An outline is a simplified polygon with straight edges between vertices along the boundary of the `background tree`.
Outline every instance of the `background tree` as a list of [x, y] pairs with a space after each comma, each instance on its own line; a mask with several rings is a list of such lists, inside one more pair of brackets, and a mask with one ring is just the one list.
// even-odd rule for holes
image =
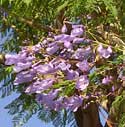
[[[15, 0], [1, 0], [0, 13], [1, 31], [3, 34], [3, 36], [7, 36], [7, 31], [11, 31], [12, 35], [11, 39], [7, 39], [5, 43], [1, 45], [1, 54], [12, 53], [16, 53], [21, 50], [20, 46], [32, 46], [38, 43], [43, 41], [48, 36], [48, 32], [52, 32], [57, 35], [60, 34], [60, 29], [65, 23], [69, 32], [71, 29], [71, 24], [64, 21], [71, 21], [77, 24], [84, 24], [86, 29], [85, 36], [94, 41], [95, 47], [93, 51], [97, 48], [98, 44], [101, 44], [107, 48], [110, 45], [114, 52], [112, 57], [108, 61], [100, 58], [97, 54], [96, 59], [96, 65], [97, 71], [91, 74], [89, 78], [93, 84], [99, 83], [99, 80], [105, 78], [105, 75], [112, 75], [114, 81], [108, 86], [100, 85], [95, 89], [99, 91], [102, 90], [104, 95], [100, 100], [94, 97], [89, 98], [86, 103], [90, 103], [90, 105], [84, 110], [80, 108], [75, 113], [75, 118], [79, 127], [85, 127], [100, 124], [98, 116], [98, 104], [102, 106], [105, 104], [105, 109], [110, 113], [109, 118], [107, 121], [107, 126], [124, 126], [124, 74], [124, 36], [124, 20], [125, 16], [124, 7], [125, 1], [121, 0], [120, 1], [114, 0], [93, 0], [61, 0], [57, 1], [49, 0], [44, 1], [38, 0], [21, 0], [23, 1]], [[63, 110], [59, 112], [47, 110], [41, 105], [37, 104], [35, 100], [34, 95], [27, 95], [24, 93], [25, 85], [14, 86], [13, 83], [16, 75], [12, 73], [12, 66], [4, 66], [4, 57], [5, 56], [1, 55], [0, 60], [2, 64], [0, 69], [1, 73], [1, 81], [4, 80], [4, 84], [1, 88], [2, 93], [2, 97], [9, 95], [13, 91], [21, 92], [20, 97], [15, 100], [5, 108], [8, 108], [10, 114], [14, 115], [13, 122], [14, 120], [14, 126], [25, 123], [34, 113], [38, 112], [38, 117], [43, 120], [47, 122], [52, 121], [57, 126], [65, 126], [70, 123], [75, 126], [73, 113], [69, 110]], [[111, 92], [111, 86], [115, 86], [114, 90], [115, 91]], [[72, 91], [66, 91], [68, 94]], [[38, 57], [42, 57], [40, 53]], [[92, 123], [92, 125], [88, 125], [88, 123]], [[119, 67], [121, 70], [117, 71]], [[89, 89], [93, 91], [93, 89]]]

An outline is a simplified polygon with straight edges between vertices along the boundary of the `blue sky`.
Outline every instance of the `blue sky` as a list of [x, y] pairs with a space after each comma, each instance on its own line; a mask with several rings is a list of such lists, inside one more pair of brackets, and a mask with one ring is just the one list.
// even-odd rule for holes
[[[0, 97], [0, 125], [2, 125], [2, 127], [13, 127], [12, 120], [12, 116], [8, 114], [7, 110], [5, 109], [4, 108], [4, 107], [17, 97], [18, 97], [18, 94], [13, 93], [13, 94], [9, 96], [2, 99]], [[22, 127], [52, 127], [54, 126], [50, 123], [51, 124], [47, 124], [45, 123], [40, 121], [36, 116], [35, 114], [28, 122], [29, 123], [27, 123]]]

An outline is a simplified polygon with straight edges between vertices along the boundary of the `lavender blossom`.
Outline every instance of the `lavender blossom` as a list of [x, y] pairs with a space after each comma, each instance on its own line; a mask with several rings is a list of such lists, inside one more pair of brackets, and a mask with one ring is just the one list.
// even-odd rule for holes
[[83, 25], [79, 25], [73, 24], [72, 27], [73, 29], [78, 28], [84, 28], [84, 26]]
[[31, 62], [23, 63], [20, 62], [18, 63], [14, 66], [13, 70], [17, 73], [23, 70], [25, 70], [31, 67], [32, 63]]
[[77, 96], [73, 96], [66, 98], [65, 97], [64, 104], [65, 102], [65, 107], [74, 112], [76, 112], [79, 107], [82, 106], [83, 100], [84, 99], [80, 96], [75, 95]]
[[112, 50], [110, 46], [108, 46], [107, 50], [106, 48], [102, 48], [104, 47], [100, 44], [98, 48], [97, 49], [97, 50], [99, 53], [101, 57], [108, 58], [111, 56]]
[[79, 73], [77, 71], [71, 70], [67, 70], [66, 73], [66, 78], [67, 80], [71, 80], [75, 79], [79, 77]]
[[112, 76], [107, 76], [102, 79], [102, 84], [108, 84], [112, 82]]
[[64, 47], [69, 49], [73, 49], [72, 43], [68, 41], [64, 41]]
[[6, 54], [5, 57], [5, 65], [11, 65], [19, 63], [17, 62], [24, 63], [33, 61], [35, 57], [34, 57], [31, 55], [29, 54], [28, 56], [28, 51], [22, 50], [24, 51], [19, 52], [19, 54]]
[[63, 71], [64, 71], [68, 70], [71, 66], [71, 65], [64, 62], [62, 62], [56, 67], [62, 70]]
[[43, 93], [39, 94], [36, 95], [36, 100], [38, 103], [43, 104], [46, 108], [53, 109], [54, 109], [54, 104], [53, 99], [55, 98], [53, 98], [47, 94]]
[[16, 54], [6, 54], [5, 57], [5, 65], [12, 65], [16, 63], [17, 63], [18, 59], [18, 55]]
[[[57, 34], [53, 32], [49, 33], [48, 37], [43, 40], [42, 42], [37, 44], [33, 46], [27, 46], [21, 47], [21, 51], [17, 54], [11, 55], [5, 55], [6, 60], [5, 63], [7, 65], [13, 65], [13, 70], [17, 73], [14, 81], [14, 85], [15, 85], [22, 84], [26, 94], [31, 94], [36, 95], [36, 101], [46, 107], [52, 110], [58, 111], [64, 108], [76, 112], [81, 105], [83, 109], [88, 106], [90, 97], [94, 97], [93, 94], [88, 92], [89, 83], [93, 82], [98, 85], [98, 78], [92, 76], [96, 76], [92, 74], [99, 70], [98, 69], [95, 53], [94, 48], [95, 50], [95, 45], [91, 43], [93, 41], [89, 39], [84, 34], [84, 30], [85, 30], [83, 25], [73, 25], [76, 23], [73, 23], [70, 35], [65, 33], [69, 32], [68, 31], [68, 27], [67, 29], [65, 24], [61, 30], [61, 34]], [[101, 45], [101, 43], [97, 49], [98, 54], [104, 58], [109, 58], [112, 53], [111, 45], [106, 48]], [[112, 83], [113, 77], [105, 75], [101, 82], [103, 84], [108, 84]], [[118, 70], [117, 74], [120, 72], [118, 79], [125, 80], [124, 72], [121, 73], [121, 70], [124, 70], [124, 65], [120, 64], [123, 68]], [[101, 95], [106, 93], [100, 90], [94, 91], [95, 98], [96, 97]], [[88, 103], [86, 105], [82, 105], [84, 99], [88, 100]], [[113, 56], [113, 60], [117, 59], [116, 58], [117, 54]], [[91, 80], [87, 77], [91, 74], [90, 76]], [[74, 91], [71, 93], [69, 89]], [[21, 83], [25, 83], [27, 85], [24, 85]], [[71, 84], [66, 84], [71, 82]], [[113, 91], [113, 86], [112, 89]]]
[[17, 85], [22, 83], [31, 82], [34, 78], [36, 75], [36, 71], [32, 69], [31, 70], [25, 71], [23, 71], [19, 73], [18, 72], [14, 81], [14, 85]]
[[43, 65], [39, 65], [34, 67], [34, 68], [37, 72], [41, 74], [45, 74], [54, 73], [56, 70], [53, 66], [52, 64], [45, 64]]
[[57, 96], [60, 90], [61, 89], [55, 89], [57, 90], [52, 90], [47, 94], [45, 93], [37, 94], [36, 97], [37, 102], [41, 104], [44, 104], [46, 108], [55, 109], [55, 104], [54, 100]]
[[66, 34], [59, 34], [61, 35], [54, 36], [55, 41], [71, 41], [75, 38], [71, 36]]
[[60, 97], [56, 100], [54, 100], [54, 109], [55, 111], [59, 111], [65, 107], [63, 102], [64, 98], [65, 97]]
[[66, 33], [67, 32], [67, 28], [65, 24], [64, 24], [61, 30], [62, 33]]
[[83, 60], [83, 61], [76, 64], [76, 65], [81, 71], [85, 72], [89, 71], [90, 67], [89, 66], [89, 62], [88, 64], [87, 60]]
[[82, 60], [80, 61], [87, 59], [92, 55], [92, 51], [90, 47], [89, 47], [85, 49], [81, 48], [78, 48], [73, 55], [73, 58], [75, 59]]
[[72, 49], [68, 49], [64, 48], [60, 53], [59, 56], [62, 58], [67, 59], [71, 58], [74, 52]]
[[79, 44], [83, 42], [84, 42], [84, 38], [80, 38], [76, 37], [75, 39], [74, 37], [73, 43], [78, 44]]
[[84, 33], [83, 28], [74, 28], [71, 32], [71, 36], [76, 37], [81, 37], [79, 36], [83, 35], [83, 31]]
[[89, 84], [89, 78], [88, 80], [87, 75], [83, 75], [81, 76], [80, 76], [76, 83], [76, 89], [81, 90], [82, 90], [86, 89]]
[[55, 43], [51, 43], [51, 45], [49, 45], [49, 46], [46, 50], [49, 55], [52, 55], [58, 51], [59, 47], [57, 44], [58, 43], [53, 42]]
[[80, 48], [78, 49], [77, 49], [73, 55], [73, 58], [81, 60], [84, 60], [85, 56], [84, 58], [85, 53], [84, 49]]
[[32, 49], [33, 53], [39, 53], [41, 49], [42, 48], [40, 43], [37, 44], [33, 46], [32, 45]]
[[38, 80], [31, 85], [28, 86], [25, 91], [27, 93], [40, 93], [45, 90], [46, 90], [52, 86], [54, 82], [54, 80], [52, 79], [45, 79], [43, 80]]

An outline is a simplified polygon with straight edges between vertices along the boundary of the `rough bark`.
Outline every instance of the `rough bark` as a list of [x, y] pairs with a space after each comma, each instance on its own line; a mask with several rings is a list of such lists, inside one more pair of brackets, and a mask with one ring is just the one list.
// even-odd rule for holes
[[76, 122], [78, 126], [79, 127], [102, 127], [101, 122], [100, 124], [99, 116], [98, 107], [96, 103], [90, 103], [90, 104], [86, 109], [82, 109], [81, 107], [75, 112], [75, 116]]

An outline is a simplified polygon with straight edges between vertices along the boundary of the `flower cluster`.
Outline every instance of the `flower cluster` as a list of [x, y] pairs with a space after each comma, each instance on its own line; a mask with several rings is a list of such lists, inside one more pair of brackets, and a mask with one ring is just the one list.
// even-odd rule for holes
[[[5, 65], [13, 65], [13, 69], [16, 74], [16, 77], [14, 81], [14, 85], [20, 85], [27, 84], [25, 89], [25, 93], [30, 94], [34, 94], [38, 102], [42, 104], [46, 107], [57, 111], [64, 108], [69, 109], [76, 112], [78, 108], [83, 105], [83, 100], [88, 96], [86, 92], [90, 86], [91, 79], [90, 81], [90, 76], [94, 67], [96, 67], [96, 54], [93, 50], [93, 41], [87, 38], [85, 33], [85, 29], [83, 25], [78, 25], [70, 24], [72, 27], [70, 34], [67, 34], [68, 29], [65, 23], [60, 33], [57, 36], [53, 33], [49, 33], [48, 37], [47, 37], [41, 42], [33, 46], [22, 47], [22, 50], [17, 54], [8, 54], [5, 56], [6, 60]], [[97, 52], [102, 59], [108, 59], [112, 54], [112, 50], [110, 46], [106, 48], [102, 45], [98, 45]], [[111, 76], [107, 77], [103, 76], [100, 80], [104, 84], [109, 84], [112, 80]], [[69, 81], [69, 84], [68, 84], [63, 81]], [[90, 92], [87, 93], [90, 94]]]

